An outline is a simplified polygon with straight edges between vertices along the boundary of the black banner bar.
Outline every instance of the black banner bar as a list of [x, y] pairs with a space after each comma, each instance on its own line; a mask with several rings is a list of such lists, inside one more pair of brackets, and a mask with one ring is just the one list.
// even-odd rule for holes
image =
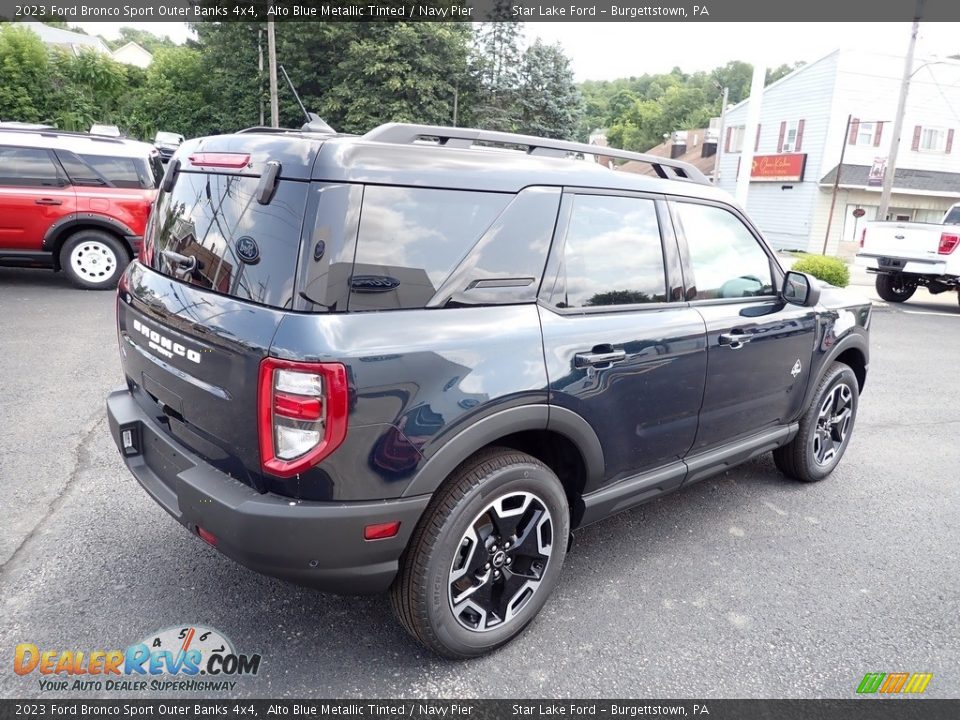
[[[666, 0], [648, 2], [644, 0], [558, 0], [554, 2], [538, 0], [277, 0], [273, 3], [263, 0], [104, 0], [97, 2], [70, 0], [31, 2], [0, 0], [0, 18], [8, 20], [61, 20], [69, 22], [196, 22], [206, 20], [249, 22], [266, 20], [269, 16], [278, 21], [459, 21], [468, 22], [512, 19], [528, 21], [653, 22], [798, 22], [815, 21], [857, 23], [913, 20], [917, 0], [807, 0], [800, 2], [757, 0]], [[927, 22], [960, 21], [960, 2], [956, 0], [924, 0], [922, 19]]]
[[446, 720], [476, 720], [520, 718], [695, 718], [714, 720], [948, 720], [960, 716], [960, 699], [863, 699], [844, 700], [444, 700], [170, 700], [0, 700], [0, 718], [31, 718], [37, 720], [52, 718], [207, 718], [335, 718], [339, 720], [368, 720], [372, 718], [415, 720], [442, 718]]

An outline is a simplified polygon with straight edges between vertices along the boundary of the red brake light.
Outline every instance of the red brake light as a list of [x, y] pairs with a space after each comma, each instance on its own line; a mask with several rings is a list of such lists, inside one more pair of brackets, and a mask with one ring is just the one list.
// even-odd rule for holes
[[274, 398], [274, 412], [278, 415], [299, 420], [305, 420], [316, 421], [321, 419], [322, 409], [322, 401], [317, 398], [275, 393]]
[[268, 357], [261, 361], [258, 388], [258, 430], [262, 468], [265, 472], [278, 477], [288, 478], [309, 469], [334, 451], [343, 441], [347, 432], [348, 392], [345, 366], [337, 363], [313, 363], [282, 360]]
[[195, 166], [213, 167], [239, 169], [245, 167], [249, 164], [250, 158], [250, 154], [226, 153], [196, 153], [187, 157], [190, 163]]
[[938, 249], [938, 254], [945, 255], [952, 253], [960, 243], [960, 234], [941, 233], [941, 236]]

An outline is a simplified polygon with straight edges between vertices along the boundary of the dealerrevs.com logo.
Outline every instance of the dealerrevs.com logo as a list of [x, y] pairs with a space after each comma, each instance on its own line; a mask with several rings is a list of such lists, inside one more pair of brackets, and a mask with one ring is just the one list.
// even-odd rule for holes
[[14, 673], [23, 676], [36, 676], [41, 691], [90, 691], [105, 692], [158, 691], [233, 691], [238, 683], [236, 677], [256, 675], [260, 668], [261, 654], [237, 654], [231, 641], [217, 630], [195, 625], [168, 628], [151, 634], [122, 650], [76, 650], [42, 649], [31, 643], [17, 644], [14, 654]]

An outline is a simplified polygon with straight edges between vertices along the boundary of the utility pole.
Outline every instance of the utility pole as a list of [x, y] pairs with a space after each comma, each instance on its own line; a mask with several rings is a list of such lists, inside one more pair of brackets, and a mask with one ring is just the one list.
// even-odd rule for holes
[[848, 115], [839, 162], [836, 171], [836, 175], [833, 187], [832, 194], [831, 203], [823, 246], [821, 255], [826, 255], [838, 191], [843, 163], [845, 155], [845, 151], [848, 141], [852, 119], [852, 115]]
[[268, 48], [269, 79], [271, 114], [271, 127], [275, 128], [279, 127], [278, 91], [278, 84], [275, 35], [274, 21], [271, 17], [267, 22]]
[[263, 32], [261, 27], [258, 31], [258, 86], [259, 108], [259, 126], [263, 127], [265, 123], [264, 114], [263, 87], [263, 74], [264, 64], [262, 38]]
[[765, 83], [766, 69], [764, 63], [758, 62], [754, 65], [749, 102], [740, 158], [740, 166], [737, 177], [735, 196], [736, 200], [742, 207], [746, 208], [754, 153], [755, 140], [760, 118]]
[[453, 102], [453, 112], [452, 123], [453, 127], [458, 127], [458, 115], [459, 93], [459, 83], [458, 79], [455, 83]]
[[722, 87], [722, 101], [717, 142], [713, 172], [713, 184], [719, 187], [721, 169], [720, 164], [725, 132], [725, 114], [728, 102], [729, 91], [729, 87]]
[[884, 221], [888, 212], [893, 183], [896, 170], [896, 159], [901, 137], [906, 104], [911, 76], [915, 47], [919, 29], [919, 25], [925, 0], [917, 0], [908, 49], [905, 61], [897, 108], [892, 135], [886, 170], [884, 177], [877, 220]]

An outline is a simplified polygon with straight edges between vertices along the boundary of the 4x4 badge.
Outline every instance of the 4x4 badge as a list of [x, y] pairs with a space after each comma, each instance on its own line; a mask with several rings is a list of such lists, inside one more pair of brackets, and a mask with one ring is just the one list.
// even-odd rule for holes
[[802, 365], [800, 359], [797, 359], [791, 371], [791, 375], [795, 378], [802, 372]]

